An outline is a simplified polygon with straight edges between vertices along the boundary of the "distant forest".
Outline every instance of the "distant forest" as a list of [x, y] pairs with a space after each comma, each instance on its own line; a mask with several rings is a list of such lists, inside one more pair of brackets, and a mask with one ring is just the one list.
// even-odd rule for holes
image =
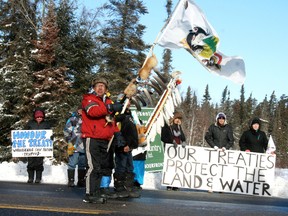
[[[37, 107], [45, 108], [47, 119], [52, 123], [55, 136], [54, 143], [54, 151], [55, 163], [67, 161], [66, 144], [63, 138], [63, 130], [65, 123], [71, 112], [76, 110], [81, 100], [82, 94], [87, 92], [90, 86], [90, 81], [96, 77], [105, 77], [109, 82], [109, 89], [113, 100], [125, 89], [131, 79], [136, 77], [139, 70], [142, 66], [151, 44], [146, 44], [142, 38], [146, 27], [140, 23], [140, 17], [150, 12], [141, 0], [109, 0], [103, 5], [92, 10], [81, 8], [76, 0], [22, 0], [14, 1], [0, 0], [0, 161], [12, 161], [10, 136], [11, 130], [22, 129], [28, 120], [32, 118], [32, 112]], [[234, 129], [235, 142], [233, 149], [239, 149], [238, 141], [243, 131], [248, 129], [249, 121], [256, 116], [262, 119], [262, 129], [268, 136], [272, 135], [277, 148], [277, 167], [288, 168], [288, 119], [288, 97], [284, 94], [278, 99], [273, 92], [261, 102], [252, 97], [246, 98], [244, 84], [239, 93], [239, 99], [230, 99], [230, 93], [226, 86], [223, 91], [220, 103], [213, 103], [208, 90], [214, 86], [207, 86], [201, 98], [196, 96], [192, 86], [187, 88], [182, 94], [183, 102], [177, 109], [184, 113], [183, 123], [187, 140], [191, 145], [202, 146], [208, 146], [203, 137], [210, 124], [214, 123], [216, 114], [221, 111], [227, 115], [227, 119]], [[172, 54], [170, 50], [164, 50], [159, 69], [166, 78], [172, 72], [173, 66]], [[168, 0], [163, 10], [167, 11], [167, 18], [171, 13], [172, 1]], [[151, 95], [156, 99], [160, 95]]]

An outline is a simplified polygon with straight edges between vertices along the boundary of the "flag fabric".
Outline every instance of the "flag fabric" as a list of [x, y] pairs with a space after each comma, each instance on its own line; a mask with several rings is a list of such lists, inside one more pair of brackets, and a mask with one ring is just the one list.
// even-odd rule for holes
[[222, 76], [239, 84], [243, 84], [245, 80], [245, 65], [243, 59], [240, 57], [235, 56], [231, 57], [226, 56], [220, 52], [218, 48], [220, 43], [218, 34], [210, 24], [201, 10], [192, 0], [180, 0], [168, 22], [161, 32], [161, 33], [156, 42], [156, 43], [165, 48], [171, 49], [184, 48], [193, 56], [210, 72]]

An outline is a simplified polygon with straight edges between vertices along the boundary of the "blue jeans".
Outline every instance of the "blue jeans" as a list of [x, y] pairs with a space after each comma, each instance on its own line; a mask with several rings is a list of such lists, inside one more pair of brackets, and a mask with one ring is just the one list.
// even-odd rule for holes
[[85, 153], [74, 152], [73, 155], [69, 156], [68, 168], [69, 170], [73, 170], [77, 167], [75, 166], [78, 165], [78, 169], [86, 169], [86, 162]]
[[115, 155], [115, 165], [116, 163], [115, 169], [115, 173], [119, 174], [128, 173], [133, 173], [134, 168], [133, 165], [133, 160], [132, 153], [130, 152], [117, 152], [116, 150]]

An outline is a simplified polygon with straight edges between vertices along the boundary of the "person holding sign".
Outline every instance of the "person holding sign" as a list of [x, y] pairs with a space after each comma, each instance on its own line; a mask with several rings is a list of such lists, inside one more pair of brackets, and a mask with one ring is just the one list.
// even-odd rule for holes
[[87, 162], [88, 168], [86, 176], [86, 193], [83, 202], [90, 203], [106, 203], [108, 197], [101, 193], [100, 188], [101, 179], [105, 171], [105, 167], [110, 166], [106, 163], [109, 156], [108, 145], [113, 136], [116, 141], [121, 139], [121, 134], [119, 134], [119, 130], [112, 116], [117, 112], [122, 110], [123, 105], [119, 103], [112, 103], [112, 100], [108, 96], [108, 81], [103, 78], [97, 78], [92, 80], [92, 92], [83, 95], [82, 106], [82, 126], [81, 130]]
[[228, 150], [234, 145], [234, 139], [232, 126], [227, 123], [226, 116], [223, 112], [219, 112], [216, 116], [216, 120], [214, 124], [210, 125], [205, 135], [205, 139], [209, 146], [217, 150], [219, 149], [223, 151]]
[[[213, 148], [216, 150], [225, 151], [226, 149], [229, 150], [234, 144], [233, 128], [227, 123], [226, 116], [223, 112], [219, 112], [216, 116], [216, 120], [214, 124], [211, 124], [207, 131], [205, 135], [205, 139], [208, 144]], [[213, 192], [213, 190], [208, 190], [209, 194]]]
[[[44, 170], [43, 161], [44, 157], [28, 157], [28, 166], [27, 164], [28, 179], [27, 183], [33, 183], [35, 174], [36, 171], [36, 176], [35, 183], [40, 183], [42, 178], [42, 173]], [[27, 125], [23, 128], [26, 130], [36, 130], [51, 129], [51, 128], [50, 124], [46, 121], [45, 120], [45, 115], [44, 111], [40, 108], [36, 108], [33, 113], [33, 119], [28, 122]]]
[[[186, 138], [181, 126], [182, 122], [182, 114], [179, 112], [174, 112], [174, 116], [173, 117], [169, 122], [170, 124], [168, 125], [165, 123], [161, 130], [161, 140], [164, 144], [164, 149], [166, 144], [173, 144], [176, 149], [180, 144], [183, 147], [187, 146], [186, 145]], [[168, 190], [174, 190], [176, 191], [180, 189], [176, 187], [172, 187], [168, 186], [167, 189]]]
[[64, 132], [65, 139], [68, 144], [68, 154], [69, 158], [68, 165], [68, 187], [74, 187], [75, 173], [76, 165], [78, 165], [78, 177], [77, 186], [80, 187], [84, 187], [85, 185], [86, 163], [86, 159], [83, 142], [81, 138], [82, 112], [82, 106], [78, 107], [77, 112], [73, 112], [72, 115], [67, 121], [63, 132]]
[[261, 121], [260, 119], [256, 117], [257, 118], [252, 119], [249, 130], [244, 131], [239, 141], [240, 150], [243, 151], [248, 152], [252, 152], [265, 153], [267, 149], [268, 144], [268, 140], [266, 135], [264, 132], [260, 130], [261, 126]]

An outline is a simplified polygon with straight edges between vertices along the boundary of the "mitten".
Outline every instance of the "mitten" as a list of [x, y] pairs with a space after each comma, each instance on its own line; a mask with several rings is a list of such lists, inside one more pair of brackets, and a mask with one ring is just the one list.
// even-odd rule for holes
[[117, 102], [113, 104], [107, 104], [107, 108], [109, 112], [121, 112], [123, 107], [123, 104], [122, 104], [118, 102]]
[[173, 142], [173, 147], [176, 148], [178, 147], [178, 145], [174, 140]]
[[248, 149], [246, 149], [245, 152], [252, 152]]
[[67, 147], [68, 156], [73, 155], [75, 148], [73, 144], [72, 143], [68, 143], [68, 149]]
[[218, 150], [220, 148], [218, 146], [214, 146], [214, 150]]
[[185, 148], [187, 144], [186, 142], [182, 142], [181, 145], [184, 149]]

